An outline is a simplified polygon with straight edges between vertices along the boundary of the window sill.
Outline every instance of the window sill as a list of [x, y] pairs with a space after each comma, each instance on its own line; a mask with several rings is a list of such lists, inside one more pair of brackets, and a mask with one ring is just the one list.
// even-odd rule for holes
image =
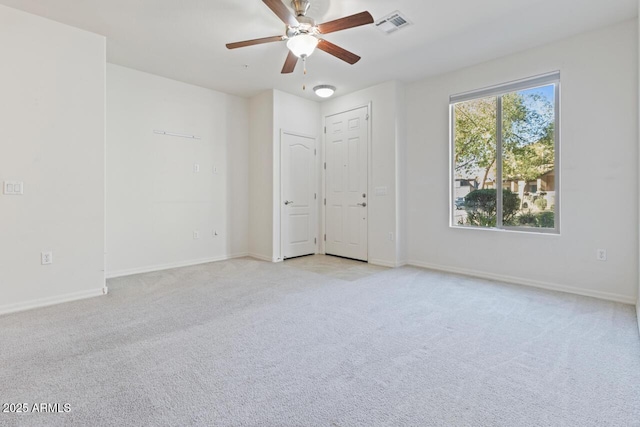
[[450, 225], [449, 228], [453, 229], [476, 230], [478, 231], [501, 232], [513, 234], [539, 235], [560, 237], [561, 235], [560, 231], [556, 229], [526, 229], [515, 227], [506, 228], [486, 227], [466, 226], [454, 225]]

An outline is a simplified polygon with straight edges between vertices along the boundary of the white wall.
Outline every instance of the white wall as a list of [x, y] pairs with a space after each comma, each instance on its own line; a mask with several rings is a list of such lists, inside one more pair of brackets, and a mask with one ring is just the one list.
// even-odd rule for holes
[[[321, 112], [322, 118], [352, 109], [372, 104], [370, 113], [372, 124], [370, 147], [371, 168], [368, 194], [369, 212], [369, 263], [390, 266], [395, 266], [403, 263], [401, 247], [403, 243], [397, 239], [402, 239], [401, 225], [399, 221], [399, 195], [398, 186], [402, 179], [398, 179], [398, 165], [402, 164], [398, 152], [402, 144], [401, 140], [403, 133], [402, 127], [404, 106], [399, 104], [403, 100], [404, 87], [400, 82], [390, 81], [367, 89], [334, 98], [321, 104]], [[387, 196], [375, 196], [374, 191], [375, 187], [387, 187]], [[389, 240], [389, 233], [394, 233], [394, 240]]]
[[249, 121], [250, 125], [249, 134], [249, 200], [249, 251], [251, 256], [267, 261], [273, 261], [273, 151], [274, 107], [273, 102], [274, 96], [273, 91], [267, 91], [249, 99]]
[[[248, 254], [248, 102], [241, 98], [109, 64], [107, 70], [107, 277], [225, 259]], [[198, 140], [154, 134], [154, 130], [193, 135], [202, 138]], [[199, 164], [200, 172], [194, 172], [194, 164]], [[199, 232], [199, 238], [194, 240], [193, 231]]]
[[[637, 19], [624, 23], [462, 70], [411, 84], [407, 87], [408, 141], [409, 257], [412, 264], [564, 290], [631, 303], [635, 302], [638, 286], [638, 51]], [[448, 101], [449, 95], [556, 70], [561, 72], [561, 236], [449, 228], [449, 134]], [[596, 261], [596, 248], [607, 248], [607, 262]]]
[[407, 113], [406, 90], [405, 85], [399, 85], [396, 92], [397, 100], [396, 139], [396, 175], [397, 179], [396, 186], [397, 190], [396, 213], [397, 218], [396, 225], [396, 251], [397, 255], [396, 266], [405, 265], [408, 260], [408, 246], [407, 242], [408, 234], [408, 188], [407, 175], [408, 163], [407, 154], [408, 150], [407, 145]]
[[[0, 115], [2, 122], [0, 129], [0, 180], [24, 181], [24, 196], [0, 195], [0, 314], [58, 302], [103, 294], [104, 287], [104, 126], [105, 38], [0, 5]], [[44, 266], [40, 262], [40, 251], [53, 251], [53, 264]]]

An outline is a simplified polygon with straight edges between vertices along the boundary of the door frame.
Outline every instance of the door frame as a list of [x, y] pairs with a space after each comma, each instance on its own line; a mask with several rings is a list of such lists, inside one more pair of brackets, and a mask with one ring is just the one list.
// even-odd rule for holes
[[313, 231], [315, 235], [315, 254], [319, 253], [319, 246], [320, 242], [317, 223], [319, 194], [317, 180], [317, 160], [318, 138], [315, 136], [298, 132], [290, 131], [284, 129], [280, 129], [280, 141], [279, 145], [280, 153], [279, 177], [280, 183], [280, 188], [278, 193], [279, 213], [280, 236], [279, 237], [280, 242], [279, 247], [279, 260], [284, 262], [284, 231], [283, 220], [284, 216], [283, 212], [284, 208], [283, 199], [284, 186], [283, 171], [283, 155], [284, 134], [314, 140], [314, 154], [315, 164], [313, 168], [312, 186], [315, 190], [316, 197], [314, 201], [314, 205], [310, 210], [317, 216], [312, 219], [313, 227]]
[[[320, 219], [320, 245], [318, 249], [319, 253], [326, 254], [326, 247], [324, 237], [326, 234], [326, 178], [327, 172], [325, 167], [326, 163], [326, 149], [327, 137], [326, 128], [327, 118], [363, 108], [367, 108], [367, 187], [367, 198], [368, 208], [371, 208], [372, 195], [371, 191], [372, 181], [372, 136], [373, 138], [372, 125], [373, 119], [372, 100], [366, 104], [355, 106], [335, 113], [327, 114], [323, 117], [323, 127], [324, 129], [322, 141], [322, 162], [320, 166], [321, 172], [321, 197], [317, 200], [321, 200]], [[370, 246], [370, 229], [371, 209], [367, 210], [367, 262], [369, 262]]]

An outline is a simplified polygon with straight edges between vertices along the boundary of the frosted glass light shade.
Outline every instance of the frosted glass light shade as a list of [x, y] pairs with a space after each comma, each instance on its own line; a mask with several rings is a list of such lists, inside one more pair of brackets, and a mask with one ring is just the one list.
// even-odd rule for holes
[[313, 88], [316, 95], [323, 98], [327, 98], [333, 95], [336, 89], [334, 86], [328, 85], [320, 85]]
[[301, 34], [290, 38], [287, 42], [287, 46], [291, 51], [295, 55], [300, 58], [309, 56], [313, 53], [315, 49], [318, 44], [318, 39], [312, 35], [306, 34]]

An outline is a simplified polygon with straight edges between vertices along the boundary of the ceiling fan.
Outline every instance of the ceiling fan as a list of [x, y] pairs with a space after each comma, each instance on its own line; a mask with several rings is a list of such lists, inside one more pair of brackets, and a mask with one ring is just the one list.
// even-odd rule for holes
[[286, 25], [286, 34], [281, 36], [274, 36], [226, 44], [227, 49], [233, 49], [271, 42], [286, 41], [289, 52], [282, 70], [282, 74], [293, 73], [299, 58], [305, 59], [312, 54], [316, 47], [352, 65], [360, 61], [361, 57], [319, 37], [325, 34], [373, 23], [373, 18], [369, 12], [363, 12], [328, 22], [316, 25], [314, 19], [305, 16], [311, 4], [309, 0], [292, 0], [291, 3], [296, 15], [295, 17], [281, 0], [262, 0]]

